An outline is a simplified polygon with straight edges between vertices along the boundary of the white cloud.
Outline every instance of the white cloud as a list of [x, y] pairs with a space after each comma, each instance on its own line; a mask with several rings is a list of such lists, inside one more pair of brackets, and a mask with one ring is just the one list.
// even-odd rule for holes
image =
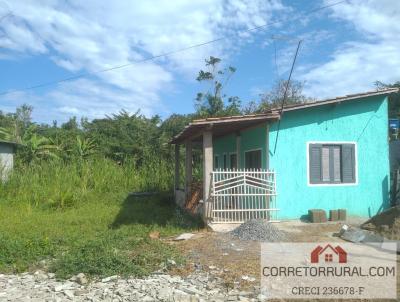
[[[252, 1], [238, 0], [214, 0], [192, 1], [188, 0], [129, 1], [86, 1], [74, 0], [66, 2], [25, 0], [11, 2], [10, 6], [13, 16], [2, 21], [2, 30], [5, 34], [0, 40], [0, 47], [19, 55], [29, 55], [46, 54], [59, 66], [72, 72], [92, 72], [142, 59], [217, 38], [235, 31], [250, 28], [268, 22], [274, 13], [282, 10], [283, 6], [280, 0], [256, 0]], [[154, 61], [136, 64], [126, 68], [98, 74], [88, 82], [75, 81], [54, 88], [49, 94], [58, 108], [55, 113], [68, 113], [77, 112], [73, 108], [92, 117], [123, 108], [132, 110], [141, 109], [146, 113], [154, 113], [154, 108], [161, 106], [160, 93], [167, 89], [173, 89], [174, 79], [177, 75], [193, 79], [195, 71], [204, 64], [204, 58], [210, 55], [225, 56], [239, 41], [224, 40], [211, 46], [201, 47]], [[80, 101], [71, 107], [71, 96]]]
[[372, 1], [357, 0], [344, 3], [333, 7], [330, 17], [340, 22], [344, 21], [358, 32], [362, 37], [361, 41], [347, 42], [339, 45], [325, 64], [307, 70], [302, 77], [307, 83], [306, 93], [319, 98], [336, 96], [349, 93], [374, 89], [373, 83], [377, 80], [388, 83], [400, 80], [400, 42], [399, 38], [400, 34], [400, 1], [388, 0]]

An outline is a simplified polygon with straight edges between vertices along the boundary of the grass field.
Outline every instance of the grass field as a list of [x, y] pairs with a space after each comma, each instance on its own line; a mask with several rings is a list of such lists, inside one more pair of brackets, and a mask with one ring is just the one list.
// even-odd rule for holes
[[0, 270], [4, 272], [22, 272], [34, 267], [41, 260], [46, 259], [50, 260], [50, 270], [55, 272], [59, 277], [68, 277], [81, 271], [89, 275], [104, 276], [118, 274], [128, 274], [141, 275], [146, 274], [158, 268], [160, 264], [169, 259], [173, 259], [178, 262], [182, 261], [174, 249], [157, 240], [149, 239], [148, 234], [152, 231], [159, 231], [161, 236], [168, 236], [199, 227], [200, 222], [184, 214], [173, 205], [169, 195], [160, 195], [151, 197], [125, 198], [121, 195], [121, 201], [108, 204], [103, 202], [82, 204], [81, 206], [65, 210], [53, 210], [31, 209], [13, 205], [0, 205]]
[[[172, 196], [167, 193], [144, 197], [128, 197], [128, 192], [136, 189], [146, 189], [144, 177], [137, 177], [141, 172], [136, 172], [125, 167], [119, 167], [110, 163], [101, 163], [82, 167], [54, 165], [50, 167], [42, 166], [40, 170], [32, 169], [13, 177], [0, 188], [0, 272], [20, 272], [35, 268], [41, 260], [45, 260], [49, 265], [48, 269], [63, 278], [82, 272], [91, 276], [128, 275], [143, 275], [155, 270], [169, 258], [179, 262], [183, 261], [176, 250], [158, 240], [151, 240], [148, 235], [150, 231], [159, 231], [161, 237], [199, 228], [201, 224], [200, 220], [189, 216], [177, 208], [172, 201]], [[152, 179], [151, 189], [158, 189]], [[61, 196], [69, 196], [64, 201], [60, 201]], [[135, 188], [135, 178], [141, 179], [137, 183]]]

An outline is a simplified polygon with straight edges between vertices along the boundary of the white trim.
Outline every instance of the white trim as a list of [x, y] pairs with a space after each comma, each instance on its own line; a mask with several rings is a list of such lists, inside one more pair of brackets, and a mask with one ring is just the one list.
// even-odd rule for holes
[[262, 148], [256, 148], [254, 149], [248, 149], [245, 151], [244, 152], [244, 153], [249, 152], [261, 150], [262, 152]]
[[[332, 187], [337, 186], [357, 186], [358, 184], [358, 145], [356, 141], [310, 141], [306, 142], [306, 159], [307, 181], [307, 186], [314, 187], [319, 187], [328, 186]], [[309, 159], [309, 145], [312, 144], [329, 144], [333, 145], [338, 144], [353, 144], [355, 147], [354, 151], [355, 153], [355, 182], [353, 183], [339, 183], [331, 184], [333, 183], [314, 184], [310, 183]]]

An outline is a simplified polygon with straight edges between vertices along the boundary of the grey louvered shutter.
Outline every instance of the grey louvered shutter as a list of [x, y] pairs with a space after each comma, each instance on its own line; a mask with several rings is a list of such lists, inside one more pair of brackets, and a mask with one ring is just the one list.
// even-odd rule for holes
[[343, 144], [342, 147], [342, 173], [343, 183], [354, 183], [355, 181], [355, 145], [353, 144]]
[[310, 183], [321, 183], [322, 179], [321, 170], [322, 160], [322, 145], [318, 144], [310, 144], [309, 149], [309, 159]]

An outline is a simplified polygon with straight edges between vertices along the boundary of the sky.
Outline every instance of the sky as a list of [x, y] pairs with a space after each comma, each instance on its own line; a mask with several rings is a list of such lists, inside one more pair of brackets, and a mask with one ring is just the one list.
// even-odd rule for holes
[[[349, 0], [321, 10], [315, 9], [340, 2], [337, 0], [159, 0], [147, 1], [41, 0], [0, 0], [0, 110], [8, 112], [25, 103], [34, 106], [33, 120], [40, 123], [65, 122], [72, 116], [95, 119], [123, 110], [133, 113], [138, 111], [147, 116], [158, 115], [166, 119], [171, 113], [189, 113], [194, 111], [194, 100], [197, 93], [207, 91], [211, 85], [195, 81], [199, 70], [205, 68], [205, 59], [212, 56], [222, 58], [221, 67], [234, 66], [237, 70], [224, 88], [226, 96], [238, 96], [244, 105], [250, 101], [256, 101], [278, 80], [287, 78], [298, 41], [303, 40], [292, 79], [304, 82], [304, 94], [319, 99], [372, 90], [376, 81], [391, 83], [400, 80], [400, 0]], [[214, 43], [165, 56], [160, 55], [217, 39]], [[129, 66], [106, 72], [98, 71], [126, 64]], [[53, 83], [33, 89], [24, 89], [47, 83]], [[248, 30], [260, 26], [264, 26], [256, 30]]]

